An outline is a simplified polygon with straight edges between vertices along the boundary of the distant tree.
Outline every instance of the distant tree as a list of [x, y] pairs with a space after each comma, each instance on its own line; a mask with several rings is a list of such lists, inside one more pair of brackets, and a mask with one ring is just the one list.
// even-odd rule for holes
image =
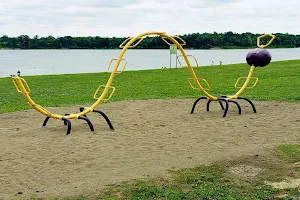
[[300, 46], [300, 35], [296, 35], [296, 47], [299, 48]]
[[38, 49], [39, 47], [39, 36], [37, 35], [35, 35], [33, 39], [31, 39], [30, 45], [31, 43], [30, 47], [34, 49]]
[[[21, 35], [15, 38], [4, 35], [0, 38], [0, 48], [7, 48], [38, 49], [116, 49], [127, 38], [123, 37], [101, 37], [97, 36], [93, 37], [77, 37], [65, 36], [56, 38], [52, 36], [40, 37], [37, 35], [30, 39], [28, 35]], [[187, 42], [185, 48], [194, 49], [207, 49], [215, 47], [222, 48], [252, 48], [256, 47], [257, 37], [262, 34], [255, 34], [248, 32], [239, 34], [231, 31], [223, 33], [192, 33], [179, 36]], [[276, 48], [284, 47], [287, 48], [291, 48], [300, 47], [300, 35], [294, 35], [286, 33], [275, 33], [276, 37], [271, 47]], [[137, 48], [165, 49], [170, 47], [158, 36], [146, 36]], [[265, 45], [271, 39], [267, 36], [260, 41]]]
[[19, 45], [20, 48], [23, 49], [29, 49], [30, 47], [30, 39], [28, 35], [22, 35], [18, 37]]

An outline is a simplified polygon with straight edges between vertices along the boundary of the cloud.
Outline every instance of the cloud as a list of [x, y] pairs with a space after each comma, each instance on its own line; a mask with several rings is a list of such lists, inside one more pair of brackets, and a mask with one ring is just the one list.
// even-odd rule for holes
[[0, 0], [0, 35], [17, 36], [21, 34], [47, 36], [49, 35], [58, 36], [70, 35], [75, 36], [133, 36], [145, 31], [164, 31], [171, 34], [182, 34], [196, 32], [224, 32], [228, 31], [239, 32], [252, 32], [256, 33], [273, 32], [279, 32], [299, 34], [300, 30], [298, 23], [300, 15], [297, 10], [300, 6], [300, 1], [296, 0], [289, 0], [285, 1], [275, 0], [267, 0], [263, 1], [259, 0], [204, 0], [200, 1], [196, 0], [103, 0], [63, 0], [9, 0], [11, 1]]

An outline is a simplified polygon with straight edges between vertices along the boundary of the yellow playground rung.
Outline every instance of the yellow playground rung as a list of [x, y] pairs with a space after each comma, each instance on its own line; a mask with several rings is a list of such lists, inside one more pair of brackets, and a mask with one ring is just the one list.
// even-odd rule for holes
[[[242, 88], [242, 86], [238, 86], [238, 82], [243, 79], [247, 79], [247, 77], [239, 77], [236, 82], [235, 84], [235, 88]], [[244, 88], [254, 88], [256, 85], [258, 81], [258, 78], [256, 77], [252, 77], [250, 78], [255, 80], [255, 81], [253, 85], [252, 86], [248, 86]]]
[[[115, 91], [115, 87], [111, 86], [107, 86], [108, 90], [112, 89], [111, 90], [110, 95], [109, 92], [105, 92], [105, 94], [109, 94], [108, 98], [103, 98], [101, 99], [105, 102], [109, 100], [113, 95]], [[106, 85], [100, 85], [97, 89], [95, 93], [94, 94], [93, 98], [95, 99], [99, 99], [101, 96], [101, 94], [98, 98], [97, 95], [99, 92], [99, 91], [103, 91], [101, 92], [103, 93], [106, 87]]]
[[[114, 73], [122, 73], [125, 69], [127, 65], [127, 60], [123, 59], [121, 59], [119, 64], [118, 65], [119, 68], [120, 63], [124, 63], [123, 67], [121, 71], [117, 71]], [[117, 59], [111, 59], [110, 63], [109, 63], [107, 71], [108, 70], [109, 71], [111, 66], [114, 61], [116, 62], [119, 60]]]
[[[201, 87], [205, 90], [210, 90], [211, 88], [209, 84], [206, 79], [201, 78], [197, 78], [198, 81], [201, 80], [206, 84], [207, 88], [205, 88]], [[195, 80], [192, 78], [188, 78], [188, 81], [192, 89], [194, 89], [198, 90], [199, 88], [194, 86], [192, 82], [193, 81]], [[202, 86], [200, 82], [198, 83]]]
[[[199, 66], [197, 59], [192, 55], [186, 55], [186, 56], [189, 60], [189, 57], [193, 58], [195, 62], [194, 61], [195, 66], [193, 66], [191, 63], [191, 67], [200, 67]], [[178, 55], [177, 58], [178, 62], [181, 67], [189, 67], [186, 65], [182, 65], [181, 61], [180, 60], [181, 56], [184, 60], [184, 56], [182, 55]]]
[[[273, 40], [277, 37], [271, 34], [265, 34], [263, 35], [258, 37], [257, 40], [257, 46], [261, 48], [265, 48], [269, 46], [273, 41]], [[265, 38], [266, 37], [271, 37], [271, 40], [265, 45], [260, 44], [260, 39]]]
[[[186, 43], [183, 39], [178, 36], [170, 36], [172, 37], [182, 46], [186, 45]], [[169, 38], [165, 37], [162, 37], [162, 40], [170, 46], [173, 45], [175, 45], [175, 43], [170, 43], [167, 39]]]
[[26, 81], [25, 80], [25, 79], [18, 77], [12, 77], [12, 81], [15, 87], [19, 93], [23, 93], [22, 91], [24, 91], [24, 93], [28, 94], [32, 93], [31, 92], [31, 91]]
[[[144, 37], [138, 37], [135, 39], [139, 39], [136, 43], [132, 45], [132, 43], [129, 47], [128, 45], [128, 48], [134, 48], [140, 44], [142, 42], [143, 38]], [[132, 39], [134, 39], [130, 37], [128, 38], [119, 45], [119, 48], [124, 48], [128, 42]]]

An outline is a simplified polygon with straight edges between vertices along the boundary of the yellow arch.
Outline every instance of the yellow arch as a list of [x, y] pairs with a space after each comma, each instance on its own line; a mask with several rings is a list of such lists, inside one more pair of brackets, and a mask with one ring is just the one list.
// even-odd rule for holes
[[52, 113], [41, 106], [36, 104], [31, 98], [29, 94], [31, 92], [29, 87], [24, 79], [16, 76], [12, 76], [12, 80], [18, 92], [22, 93], [24, 97], [30, 106], [39, 112], [47, 116], [52, 118], [59, 119], [65, 118], [70, 119], [78, 118], [79, 116], [83, 116], [87, 114], [97, 107], [104, 100], [110, 89], [115, 76], [118, 72], [117, 71], [125, 53], [127, 49], [136, 47], [141, 41], [145, 36], [152, 35], [158, 35], [162, 37], [162, 38], [166, 38], [175, 44], [181, 52], [188, 67], [192, 76], [192, 77], [200, 91], [207, 96], [210, 100], [217, 100], [217, 98], [207, 93], [200, 83], [186, 55], [184, 50], [179, 42], [175, 38], [179, 39], [180, 41], [184, 41], [177, 36], [171, 37], [173, 36], [168, 35], [164, 32], [146, 32], [130, 39], [125, 40], [119, 47], [123, 48], [117, 60], [109, 78], [100, 97], [89, 107], [87, 107], [81, 112], [76, 114], [72, 114], [67, 116], [64, 116]]
[[[164, 40], [167, 44], [171, 45], [176, 45], [180, 51], [182, 55], [192, 77], [197, 87], [209, 100], [218, 101], [218, 98], [208, 93], [203, 87], [200, 83], [198, 78], [194, 71], [182, 46], [178, 41], [178, 40], [184, 43], [186, 42], [178, 36], [172, 36], [168, 35], [164, 32], [145, 32], [134, 37], [126, 39], [120, 46], [122, 49], [119, 56], [116, 60], [116, 62], [108, 80], [101, 95], [97, 99], [90, 107], [86, 107], [83, 111], [76, 114], [72, 114], [65, 116], [60, 115], [51, 113], [46, 109], [41, 106], [36, 104], [30, 97], [30, 89], [26, 82], [23, 78], [16, 76], [12, 76], [12, 80], [18, 92], [22, 93], [22, 94], [30, 106], [39, 112], [51, 118], [60, 119], [64, 118], [71, 119], [77, 118], [85, 115], [94, 110], [102, 101], [107, 100], [106, 97], [110, 89], [115, 76], [118, 72], [119, 66], [127, 49], [136, 47], [143, 39], [143, 37], [150, 35], [157, 35], [167, 39], [174, 44], [171, 44]], [[227, 97], [227, 99], [234, 99], [238, 97], [247, 87], [252, 77], [255, 67], [251, 65], [251, 68], [249, 72], [246, 80], [243, 85], [236, 94], [231, 96]], [[272, 40], [266, 45], [261, 47], [266, 47], [271, 44], [275, 36], [268, 34], [258, 38], [258, 46], [261, 38], [267, 36], [271, 36]], [[98, 90], [97, 90], [94, 96], [95, 97]]]

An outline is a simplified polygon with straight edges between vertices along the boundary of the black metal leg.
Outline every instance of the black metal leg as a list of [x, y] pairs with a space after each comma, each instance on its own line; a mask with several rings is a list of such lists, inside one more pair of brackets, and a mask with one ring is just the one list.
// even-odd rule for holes
[[90, 128], [91, 131], [94, 131], [94, 128], [90, 120], [89, 119], [85, 117], [79, 116], [78, 119], [80, 119], [85, 120], [88, 124]]
[[[206, 107], [207, 111], [209, 111], [209, 109], [210, 103], [214, 100], [208, 100], [207, 105], [207, 109]], [[218, 101], [220, 106], [221, 106], [221, 109], [224, 110], [224, 107], [221, 101]]]
[[225, 108], [224, 112], [223, 117], [226, 117], [229, 107], [229, 105], [228, 100], [220, 98], [218, 98], [218, 100], [226, 102], [225, 103]]
[[247, 101], [252, 107], [254, 113], [257, 113], [256, 109], [254, 105], [251, 100], [248, 99], [243, 97], [238, 97], [238, 99], [242, 99]]
[[[67, 116], [71, 114], [69, 114], [64, 114], [64, 116]], [[64, 120], [64, 125], [68, 125], [67, 124]]]
[[[209, 107], [211, 102], [212, 102], [212, 100], [208, 100], [206, 109], [208, 110], [206, 111], [209, 111]], [[218, 101], [220, 105], [222, 110], [224, 110], [224, 107], [222, 103], [220, 102], [222, 101]]]
[[241, 107], [238, 102], [237, 102], [233, 100], [229, 100], [227, 101], [235, 104], [236, 104], [238, 108], [238, 113], [241, 114]]
[[106, 115], [106, 114], [99, 110], [93, 110], [93, 112], [96, 112], [103, 116], [108, 124], [110, 128], [110, 129], [114, 130], [114, 129], [109, 119]]
[[221, 101], [219, 101], [219, 103], [221, 107], [222, 110], [224, 110], [224, 107]]
[[44, 126], [42, 127], [46, 126], [47, 123], [50, 118], [51, 117], [46, 117], [44, 121], [42, 126]]
[[198, 102], [202, 99], [207, 99], [207, 97], [201, 97], [199, 98], [194, 102], [191, 112], [192, 115]]
[[71, 130], [71, 121], [70, 120], [66, 118], [62, 118], [62, 120], [63, 120], [65, 125], [67, 125], [67, 131], [66, 135], [70, 134]]
[[[84, 111], [84, 107], [80, 107], [79, 111], [80, 109], [80, 112], [82, 112]], [[87, 118], [88, 118], [87, 115], [82, 115]]]
[[[62, 118], [62, 119], [64, 123], [64, 125], [67, 125], [67, 134], [66, 135], [70, 134], [71, 130], [71, 124], [70, 120], [66, 118]], [[47, 123], [50, 118], [51, 117], [46, 117], [46, 118], [43, 123], [43, 126], [46, 126]]]
[[209, 107], [211, 102], [212, 102], [212, 100], [208, 100], [206, 108], [207, 111], [209, 111]]
[[[220, 107], [221, 105], [222, 110], [224, 110], [224, 107], [221, 101], [219, 101]], [[220, 98], [227, 98], [227, 96], [220, 96]]]

